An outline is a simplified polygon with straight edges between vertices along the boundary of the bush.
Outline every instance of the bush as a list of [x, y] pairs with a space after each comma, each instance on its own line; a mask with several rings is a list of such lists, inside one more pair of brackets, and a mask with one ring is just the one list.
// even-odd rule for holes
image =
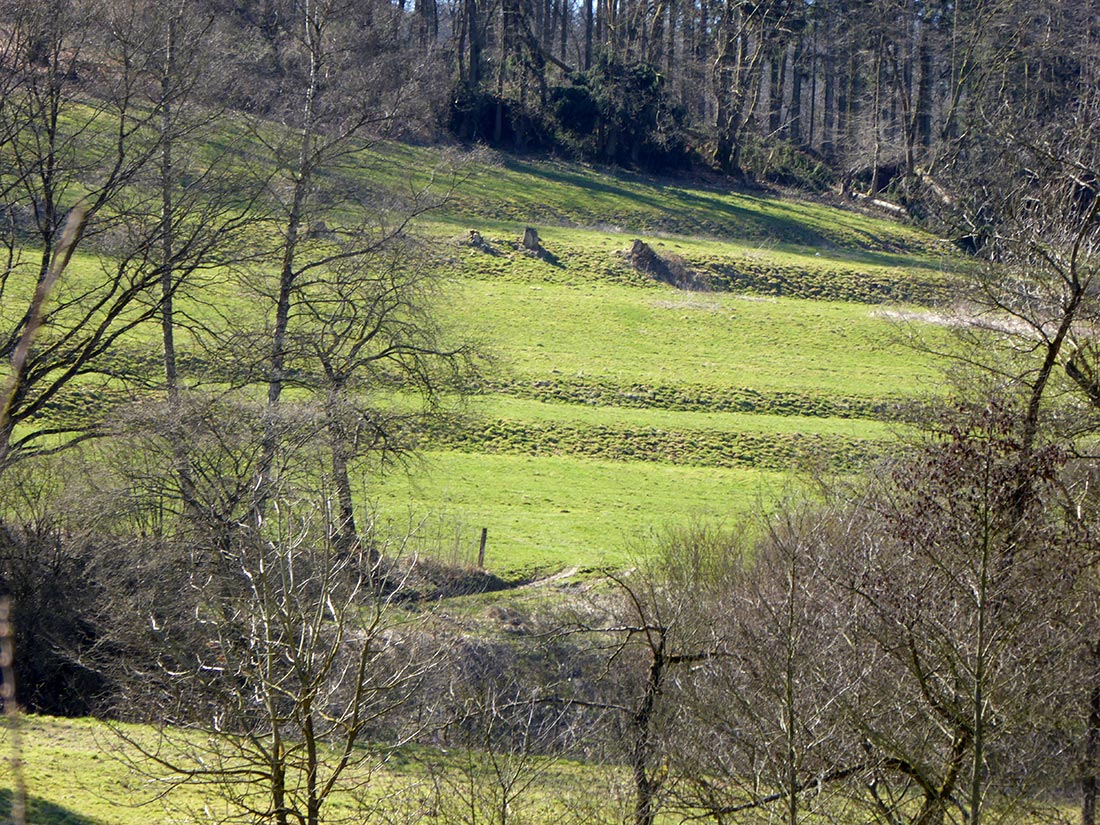
[[[555, 142], [540, 113], [506, 96], [502, 97], [484, 92], [459, 90], [453, 95], [448, 121], [448, 130], [461, 140], [488, 144], [497, 148], [522, 151], [554, 148]], [[500, 118], [500, 127], [498, 132], [497, 123], [498, 111]]]
[[821, 160], [787, 142], [765, 142], [751, 140], [746, 143], [743, 157], [745, 168], [753, 173], [758, 179], [782, 186], [793, 187], [813, 192], [823, 192], [832, 187], [835, 181], [833, 170]]
[[23, 525], [0, 522], [0, 594], [12, 599], [17, 698], [21, 705], [36, 713], [66, 716], [88, 715], [108, 690], [109, 682], [102, 674], [86, 665], [83, 653], [96, 646], [96, 622], [97, 588], [89, 575], [92, 548], [66, 534], [57, 521], [40, 518]]
[[592, 137], [600, 121], [600, 106], [587, 83], [587, 79], [582, 76], [574, 83], [568, 86], [559, 86], [552, 88], [550, 96], [551, 114], [557, 127], [566, 134], [567, 138], [582, 139]]
[[514, 99], [475, 90], [457, 89], [452, 99], [448, 129], [461, 140], [484, 142], [503, 149], [564, 151], [580, 159], [615, 164], [655, 172], [689, 166], [691, 158], [684, 131], [684, 113], [666, 101], [661, 75], [648, 63], [628, 63], [603, 57], [589, 71], [572, 75], [569, 83], [550, 88], [544, 109], [522, 104]]

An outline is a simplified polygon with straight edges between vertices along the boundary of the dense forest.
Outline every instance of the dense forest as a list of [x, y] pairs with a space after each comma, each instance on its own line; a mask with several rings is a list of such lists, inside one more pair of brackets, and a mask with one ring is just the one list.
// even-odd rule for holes
[[[11, 640], [18, 702], [33, 712], [155, 724], [158, 736], [118, 727], [134, 769], [203, 787], [228, 805], [225, 821], [322, 823], [333, 809], [361, 821], [509, 821], [551, 759], [621, 768], [623, 809], [591, 780], [552, 815], [560, 821], [874, 822], [1095, 821], [1100, 779], [1100, 620], [1095, 443], [1100, 399], [1096, 257], [1100, 234], [1100, 153], [1095, 128], [1100, 13], [1090, 3], [675, 0], [414, 0], [189, 0], [0, 0], [0, 589], [14, 613], [0, 634], [5, 709], [14, 714]], [[455, 194], [468, 172], [460, 157], [395, 177], [371, 150], [385, 139], [536, 154], [699, 180], [721, 188], [793, 187], [835, 200], [865, 201], [931, 229], [967, 253], [951, 305], [965, 308], [949, 353], [951, 393], [891, 413], [914, 426], [908, 441], [866, 475], [824, 479], [745, 524], [665, 531], [634, 570], [607, 570], [575, 600], [517, 615], [506, 633], [473, 633], [429, 609], [445, 595], [504, 586], [487, 572], [413, 560], [410, 537], [376, 532], [361, 489], [378, 467], [414, 454], [427, 433], [447, 430], [483, 377], [484, 358], [434, 312], [441, 261], [416, 223]], [[431, 803], [365, 796], [370, 770], [409, 742], [460, 749], [468, 761], [436, 776]]]
[[[949, 186], [954, 162], [975, 156], [972, 141], [1072, 117], [1084, 105], [1095, 79], [1097, 23], [1091, 7], [1064, 3], [813, 2], [587, 3], [436, 2], [343, 4], [326, 2], [295, 7], [274, 1], [190, 4], [190, 36], [201, 37], [219, 81], [203, 80], [207, 97], [220, 82], [231, 106], [278, 119], [301, 114], [284, 93], [307, 73], [375, 98], [377, 118], [387, 114], [390, 129], [433, 140], [443, 133], [515, 151], [545, 151], [658, 171], [703, 163], [734, 177], [878, 191], [893, 183]], [[311, 54], [313, 37], [327, 41], [327, 55]]]
[[447, 125], [460, 136], [518, 148], [549, 146], [603, 161], [659, 168], [699, 159], [736, 178], [750, 173], [767, 179], [859, 185], [872, 193], [900, 179], [945, 175], [976, 134], [1044, 123], [1082, 103], [1075, 90], [1088, 89], [1095, 69], [1096, 22], [1093, 8], [1065, 4], [874, 2], [811, 2], [589, 3], [576, 7], [564, 2], [543, 4], [418, 4], [414, 14], [420, 44], [439, 49], [454, 83]]
[[[403, 131], [433, 136], [443, 132], [515, 151], [543, 151], [658, 171], [704, 163], [738, 180], [754, 178], [824, 188], [833, 185], [874, 193], [893, 184], [912, 198], [916, 189], [950, 187], [954, 163], [974, 159], [973, 140], [1070, 117], [1095, 79], [1097, 22], [1088, 4], [988, 2], [599, 2], [423, 2], [407, 10], [403, 4], [362, 4], [352, 12], [322, 2], [308, 12], [319, 31], [344, 30], [352, 63], [402, 90], [407, 108], [397, 124]], [[225, 36], [248, 47], [237, 53], [238, 106], [277, 113], [272, 97], [296, 69], [302, 43], [290, 11], [277, 2], [209, 4]], [[414, 92], [397, 78], [418, 79]]]

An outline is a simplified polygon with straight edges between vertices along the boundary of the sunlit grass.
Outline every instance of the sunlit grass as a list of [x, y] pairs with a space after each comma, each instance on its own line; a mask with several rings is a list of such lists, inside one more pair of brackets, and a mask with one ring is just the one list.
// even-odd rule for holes
[[[522, 396], [516, 385], [564, 385], [569, 392], [592, 382], [640, 396], [625, 408], [552, 403], [491, 393], [472, 404], [487, 420], [601, 429], [604, 440], [617, 429], [748, 433], [778, 442], [803, 434], [879, 442], [891, 439], [895, 430], [878, 420], [835, 417], [849, 400], [858, 414], [938, 389], [939, 365], [931, 356], [905, 345], [906, 332], [871, 304], [720, 292], [683, 292], [632, 270], [623, 256], [635, 236], [707, 273], [756, 270], [786, 279], [776, 289], [816, 283], [827, 293], [862, 295], [868, 282], [884, 286], [949, 282], [960, 262], [936, 239], [890, 220], [766, 194], [729, 192], [677, 180], [601, 171], [578, 165], [480, 156], [458, 157], [459, 181], [448, 204], [417, 224], [436, 244], [446, 282], [437, 311], [453, 340], [472, 340], [494, 357], [487, 370], [492, 388]], [[719, 518], [770, 497], [785, 475], [758, 469], [730, 470], [640, 461], [598, 461], [563, 455], [482, 455], [437, 449], [414, 475], [362, 480], [363, 499], [377, 500], [388, 519], [446, 519], [473, 534], [490, 527], [490, 566], [503, 572], [618, 562], [628, 538], [656, 525], [709, 515]], [[328, 219], [336, 225], [371, 217], [352, 209], [356, 197], [409, 194], [446, 177], [456, 158], [435, 148], [378, 143], [324, 174], [318, 190], [351, 193]], [[180, 316], [217, 330], [227, 319], [256, 329], [265, 326], [273, 268], [251, 265], [204, 272], [202, 282], [176, 296]], [[154, 321], [131, 332], [115, 351], [117, 358], [145, 359], [155, 392], [160, 331]], [[213, 130], [207, 149], [234, 147], [242, 165], [258, 159], [258, 145], [242, 120]], [[58, 294], [75, 294], [112, 264], [86, 249], [79, 252]], [[724, 398], [732, 392], [799, 396], [799, 404], [758, 404], [753, 415], [728, 405], [707, 409], [707, 393]], [[223, 381], [193, 337], [180, 332], [181, 362], [201, 371], [186, 378], [209, 386]], [[665, 409], [644, 390], [690, 387], [702, 400], [688, 412]], [[537, 225], [547, 255], [532, 257], [515, 248], [523, 228]], [[77, 384], [63, 412], [70, 417], [97, 399]], [[489, 255], [458, 243], [477, 228], [499, 254]], [[251, 227], [256, 245], [277, 240], [275, 225]], [[934, 343], [947, 344], [944, 330], [924, 324], [922, 330]], [[263, 124], [268, 142], [288, 137]], [[816, 398], [829, 402], [808, 415]]]
[[[903, 345], [904, 331], [867, 305], [786, 299], [750, 300], [731, 294], [686, 294], [671, 290], [640, 290], [608, 284], [579, 289], [567, 285], [474, 281], [463, 284], [450, 309], [473, 336], [501, 355], [502, 370], [528, 378], [596, 376], [631, 382], [683, 383], [870, 397], [904, 397], [928, 391], [939, 379], [939, 365], [930, 357]], [[947, 334], [930, 329], [931, 335], [945, 339]]]
[[[28, 822], [38, 825], [147, 825], [161, 822], [176, 825], [227, 821], [234, 812], [220, 796], [216, 785], [183, 784], [166, 793], [172, 775], [139, 757], [107, 724], [95, 720], [23, 716], [21, 722], [23, 773], [28, 799]], [[322, 822], [417, 822], [428, 813], [443, 822], [476, 804], [480, 816], [490, 816], [493, 775], [485, 754], [449, 743], [445, 748], [412, 744], [388, 753], [384, 763], [368, 758], [365, 764], [350, 766], [343, 783], [324, 802]], [[514, 762], [525, 784], [525, 793], [513, 802], [510, 812], [518, 821], [549, 824], [569, 812], [577, 822], [585, 811], [603, 821], [628, 799], [628, 779], [623, 767], [526, 754]], [[7, 730], [0, 730], [0, 753], [6, 760], [0, 774], [0, 817], [10, 814], [12, 782], [9, 770], [10, 740]], [[157, 730], [149, 726], [123, 725], [126, 735], [150, 744], [158, 742]], [[183, 742], [189, 735], [175, 731], [171, 740], [160, 742], [165, 756], [174, 753], [172, 742]]]
[[[577, 164], [489, 155], [488, 161], [478, 158], [467, 163], [468, 179], [457, 188], [446, 211], [453, 215], [529, 223], [536, 222], [572, 226], [625, 228], [636, 232], [654, 232], [823, 246], [835, 245], [870, 250], [931, 250], [939, 248], [939, 241], [919, 230], [887, 219], [765, 193], [747, 193], [706, 186], [686, 179], [660, 178], [621, 172], [612, 173]], [[387, 145], [377, 147], [375, 158], [363, 157], [363, 169], [370, 169], [370, 180], [392, 187], [425, 185], [438, 165], [436, 151], [422, 147]]]
[[749, 469], [724, 469], [637, 462], [619, 462], [552, 456], [486, 455], [434, 451], [427, 453], [412, 474], [393, 472], [367, 492], [390, 529], [399, 532], [418, 526], [441, 539], [441, 552], [460, 564], [475, 561], [481, 528], [488, 528], [487, 567], [507, 577], [520, 577], [570, 566], [590, 567], [623, 565], [630, 559], [630, 545], [659, 527], [687, 524], [695, 519], [727, 520], [773, 498], [795, 479], [790, 474]]

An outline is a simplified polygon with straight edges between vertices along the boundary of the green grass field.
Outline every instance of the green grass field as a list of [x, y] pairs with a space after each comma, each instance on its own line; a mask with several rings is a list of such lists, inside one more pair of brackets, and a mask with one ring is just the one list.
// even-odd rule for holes
[[[881, 444], [895, 437], [891, 426], [859, 411], [936, 391], [936, 365], [901, 342], [906, 332], [867, 304], [780, 299], [752, 300], [734, 293], [682, 293], [668, 286], [652, 289], [602, 283], [577, 285], [477, 280], [463, 281], [449, 310], [493, 353], [498, 392], [475, 399], [471, 406], [479, 439], [462, 451], [434, 452], [412, 477], [390, 477], [376, 498], [384, 513], [408, 511], [412, 518], [443, 514], [465, 529], [465, 547], [474, 548], [479, 527], [490, 528], [489, 568], [508, 575], [537, 568], [615, 564], [627, 538], [650, 529], [699, 518], [722, 518], [766, 501], [809, 461], [783, 463], [783, 450], [799, 437], [810, 435]], [[767, 459], [724, 462], [718, 457], [681, 460], [715, 432], [763, 440], [751, 450]], [[613, 462], [601, 447], [576, 443], [584, 431], [590, 441], [624, 443], [623, 432], [647, 431], [647, 444]], [[676, 439], [677, 458], [651, 458]], [[847, 407], [857, 415], [839, 417]]]
[[[891, 220], [763, 192], [745, 193], [733, 191], [718, 181], [708, 183], [682, 178], [656, 178], [624, 172], [612, 172], [574, 164], [489, 154], [461, 163], [460, 181], [443, 212], [466, 221], [474, 219], [568, 227], [602, 228], [690, 237], [708, 237], [769, 244], [782, 243], [818, 248], [869, 251], [935, 254], [942, 247], [938, 240], [920, 231]], [[454, 164], [430, 147], [379, 145], [356, 161], [357, 167], [341, 171], [367, 185], [383, 184], [395, 191], [415, 191], [427, 185], [434, 176], [438, 189]]]
[[[27, 821], [31, 825], [184, 825], [198, 823], [250, 821], [220, 797], [218, 785], [199, 782], [176, 784], [170, 774], [142, 759], [128, 739], [142, 742], [146, 748], [159, 743], [163, 755], [179, 753], [178, 745], [188, 737], [175, 731], [171, 739], [160, 739], [152, 726], [112, 725], [92, 719], [67, 719], [23, 715], [19, 722], [21, 772], [26, 789]], [[361, 744], [360, 761], [350, 767], [344, 783], [326, 799], [322, 812], [324, 822], [443, 822], [492, 821], [500, 793], [491, 764], [485, 754], [453, 742], [442, 746], [412, 745], [372, 752], [370, 743]], [[508, 821], [533, 823], [554, 822], [623, 821], [630, 804], [629, 778], [625, 766], [577, 762], [569, 759], [501, 752], [495, 755], [513, 774], [524, 793], [511, 801]], [[5, 768], [0, 771], [0, 822], [10, 816], [12, 799], [10, 765], [13, 752], [10, 726], [0, 728], [0, 753]], [[661, 816], [659, 823], [673, 823], [675, 819]]]
[[[182, 825], [225, 821], [231, 811], [213, 787], [186, 783], [165, 796], [166, 778], [147, 766], [133, 770], [124, 743], [106, 724], [90, 719], [79, 720], [23, 716], [20, 723], [22, 772], [27, 790], [27, 822], [36, 825]], [[325, 822], [465, 822], [476, 811], [477, 821], [490, 821], [499, 801], [493, 787], [494, 775], [485, 754], [456, 747], [407, 746], [389, 754], [384, 764], [373, 763], [371, 772], [356, 767], [354, 777], [363, 783], [353, 795], [341, 789], [330, 797], [322, 810]], [[630, 820], [630, 786], [626, 767], [538, 757], [519, 757], [506, 762], [524, 789], [509, 808], [509, 821], [532, 823], [626, 822]], [[1016, 805], [1007, 809], [1008, 820], [1026, 825], [1071, 821], [1077, 813], [1066, 801], [1044, 800], [1023, 810]], [[11, 737], [8, 729], [0, 729], [0, 753], [5, 759], [5, 770], [0, 772], [0, 817], [10, 817], [12, 796], [10, 778]], [[863, 821], [865, 810], [824, 807], [807, 811], [803, 821], [817, 823]], [[153, 729], [125, 725], [126, 735], [155, 742]], [[685, 822], [682, 814], [658, 814], [659, 825]], [[761, 822], [776, 810], [756, 812]]]
[[[418, 224], [436, 248], [444, 281], [438, 312], [453, 338], [474, 341], [490, 358], [482, 389], [469, 403], [470, 416], [458, 431], [430, 433], [424, 461], [380, 479], [365, 472], [357, 485], [379, 522], [399, 531], [421, 523], [440, 533], [438, 553], [468, 562], [482, 526], [490, 530], [489, 568], [513, 579], [572, 566], [586, 568], [621, 563], [627, 541], [654, 529], [702, 518], [726, 518], [766, 502], [806, 469], [850, 471], [890, 448], [898, 403], [938, 391], [940, 364], [907, 341], [917, 334], [934, 349], [951, 345], [947, 328], [920, 322], [898, 323], [885, 304], [901, 300], [916, 318], [966, 266], [937, 239], [891, 220], [766, 193], [736, 193], [705, 183], [606, 172], [576, 165], [480, 155], [458, 159], [435, 148], [377, 144], [326, 176], [321, 186], [363, 186], [411, 193], [458, 168], [449, 201]], [[178, 297], [180, 310], [203, 321], [265, 311], [252, 286], [267, 277], [262, 271], [241, 277], [217, 270], [206, 273], [203, 285]], [[659, 255], [699, 275], [713, 289], [692, 292], [662, 283], [633, 268], [626, 254], [638, 237]], [[120, 364], [158, 372], [156, 325], [133, 331], [113, 355]], [[84, 416], [113, 390], [110, 381], [78, 386], [52, 406], [56, 416]], [[110, 260], [86, 250], [77, 255], [56, 298], [87, 290]], [[544, 252], [530, 255], [517, 244], [526, 224], [538, 227]], [[487, 241], [481, 250], [464, 243], [473, 228]], [[186, 360], [187, 335], [179, 343]]]
[[[22, 774], [27, 791], [27, 822], [33, 825], [178, 825], [226, 821], [231, 812], [214, 786], [195, 783], [169, 789], [168, 775], [145, 763], [135, 770], [135, 751], [108, 725], [97, 720], [23, 716], [20, 721]], [[408, 746], [386, 756], [384, 765], [373, 758], [354, 768], [345, 786], [364, 785], [354, 795], [342, 790], [326, 800], [325, 821], [383, 822], [420, 821], [425, 810], [434, 810], [446, 822], [448, 806], [470, 805], [460, 776], [484, 782], [488, 772], [484, 757], [462, 749]], [[614, 806], [612, 786], [620, 776], [616, 768], [534, 757], [522, 768], [532, 787], [511, 813], [520, 821], [550, 821], [573, 805], [583, 804], [608, 811]], [[12, 753], [10, 729], [0, 729], [0, 751], [5, 767], [0, 773], [0, 819], [10, 817], [12, 797], [9, 766]], [[126, 724], [125, 735], [150, 743], [156, 741], [156, 733], [150, 728]], [[474, 803], [486, 808], [492, 801], [481, 797]], [[454, 785], [440, 787], [441, 775]], [[594, 787], [607, 790], [593, 795]]]
[[576, 377], [608, 378], [625, 383], [695, 384], [862, 397], [904, 397], [928, 390], [937, 378], [936, 365], [903, 346], [899, 327], [865, 304], [787, 299], [754, 299], [731, 293], [683, 293], [672, 288], [640, 290], [624, 286], [598, 285], [585, 288], [476, 281], [464, 285], [452, 308], [475, 339], [484, 341], [498, 357], [504, 372], [527, 378]]
[[416, 529], [440, 545], [445, 560], [467, 565], [476, 559], [481, 528], [488, 528], [486, 566], [508, 578], [524, 578], [571, 566], [586, 568], [625, 565], [631, 548], [661, 527], [687, 523], [694, 519], [734, 520], [795, 482], [792, 474], [774, 471], [683, 466], [636, 461], [611, 461], [549, 455], [499, 455], [431, 450], [410, 473], [392, 472], [366, 495], [375, 502], [387, 526], [397, 532]]
[[[889, 294], [927, 296], [949, 283], [959, 263], [934, 239], [892, 222], [811, 204], [685, 188], [630, 176], [615, 177], [578, 168], [510, 161], [480, 175], [458, 192], [450, 213], [425, 226], [449, 245], [444, 268], [451, 280], [443, 313], [451, 326], [493, 355], [486, 390], [469, 405], [474, 418], [460, 435], [450, 434], [409, 474], [390, 474], [370, 495], [389, 524], [430, 523], [455, 561], [473, 559], [481, 527], [489, 528], [488, 567], [510, 578], [571, 566], [583, 568], [624, 563], [627, 545], [649, 531], [698, 519], [728, 519], [765, 504], [808, 468], [847, 469], [885, 451], [896, 437], [896, 404], [939, 391], [939, 363], [909, 343], [916, 336], [936, 349], [949, 346], [949, 331], [925, 322], [899, 323], [882, 303]], [[634, 237], [643, 237], [656, 250], [711, 276], [736, 270], [752, 279], [714, 280], [720, 291], [684, 291], [633, 270], [625, 255]], [[525, 224], [537, 224], [545, 255], [535, 256], [516, 248]], [[479, 230], [489, 250], [463, 245], [466, 228]]]

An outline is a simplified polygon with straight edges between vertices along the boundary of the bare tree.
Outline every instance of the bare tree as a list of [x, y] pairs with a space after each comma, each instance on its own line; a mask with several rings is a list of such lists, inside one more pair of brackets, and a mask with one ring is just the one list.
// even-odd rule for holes
[[[1055, 442], [1087, 455], [1093, 451], [1086, 441], [1095, 430], [1100, 395], [1097, 391], [1097, 351], [1093, 341], [1099, 306], [1095, 303], [1098, 243], [1100, 239], [1100, 157], [1090, 127], [1096, 107], [1095, 94], [1082, 88], [1076, 98], [1065, 104], [1065, 118], [1056, 128], [1034, 129], [1033, 113], [1020, 115], [1007, 106], [997, 109], [989, 130], [1001, 137], [1000, 145], [970, 159], [974, 164], [963, 177], [968, 183], [967, 195], [956, 204], [956, 212], [988, 264], [978, 273], [967, 310], [969, 325], [960, 331], [966, 346], [952, 353], [968, 367], [1021, 397], [1019, 472], [1013, 505], [1021, 519], [1039, 493], [1026, 469], [1032, 454]], [[1080, 530], [1088, 531], [1093, 512], [1089, 496], [1067, 495], [1062, 505]], [[1083, 820], [1095, 820], [1095, 767], [1084, 768]], [[1098, 726], [1090, 710], [1082, 751], [1094, 752]], [[1094, 690], [1082, 689], [1081, 705], [1091, 708]], [[1095, 658], [1087, 646], [1077, 649], [1086, 664]], [[1086, 767], [1094, 764], [1091, 756], [1085, 756]]]
[[[14, 296], [40, 288], [78, 241], [84, 254], [78, 274], [55, 287], [44, 309], [37, 344], [11, 374], [13, 389], [0, 438], [0, 463], [82, 440], [104, 419], [121, 380], [146, 381], [139, 364], [123, 355], [129, 333], [170, 309], [173, 295], [194, 273], [225, 259], [219, 251], [248, 210], [237, 188], [233, 207], [210, 184], [216, 175], [211, 168], [198, 176], [201, 185], [184, 194], [177, 181], [163, 177], [174, 145], [185, 131], [175, 109], [183, 93], [182, 73], [169, 79], [162, 68], [157, 95], [148, 95], [150, 55], [141, 3], [72, 3], [26, 4], [12, 1], [1, 11], [14, 22], [4, 46], [5, 78], [17, 78], [0, 112], [0, 139], [10, 160], [0, 176], [0, 190], [9, 219], [6, 263], [0, 275], [0, 295]], [[31, 318], [7, 299], [0, 311], [0, 356], [10, 359]], [[71, 244], [60, 246], [62, 222], [79, 199], [83, 221]], [[161, 193], [154, 197], [146, 187], [160, 156]]]
[[[295, 384], [296, 368], [312, 355], [311, 376], [324, 375], [318, 399], [329, 413], [329, 433], [332, 439], [332, 475], [347, 525], [345, 535], [354, 536], [347, 467], [362, 433], [378, 434], [350, 400], [352, 386], [375, 366], [403, 364], [401, 372], [424, 374], [421, 368], [411, 366], [426, 337], [409, 338], [396, 349], [394, 331], [416, 323], [408, 313], [424, 279], [408, 277], [417, 266], [395, 261], [390, 249], [400, 249], [409, 222], [438, 201], [416, 192], [405, 204], [394, 204], [367, 183], [335, 188], [324, 177], [334, 169], [366, 168], [372, 142], [392, 127], [415, 83], [419, 64], [392, 46], [387, 48], [371, 6], [347, 0], [311, 0], [293, 5], [277, 18], [276, 45], [286, 71], [275, 103], [287, 129], [275, 134], [261, 121], [254, 133], [277, 163], [269, 188], [271, 222], [280, 246], [271, 255], [279, 261], [275, 283], [257, 282], [271, 309], [261, 344], [267, 353], [259, 370], [273, 412], [280, 405], [285, 387]], [[262, 515], [270, 479], [261, 465], [255, 514]], [[265, 441], [264, 464], [273, 464], [279, 446], [273, 432]], [[358, 47], [366, 32], [376, 48], [365, 53]], [[368, 218], [348, 225], [346, 216], [354, 210]], [[251, 352], [257, 343], [251, 331], [241, 337]]]
[[785, 5], [772, 3], [746, 4], [729, 0], [721, 5], [717, 24], [716, 53], [711, 70], [711, 83], [716, 99], [714, 119], [715, 144], [712, 158], [715, 165], [724, 173], [737, 177], [743, 174], [741, 159], [745, 132], [752, 122], [760, 94], [761, 66], [773, 41], [783, 29], [789, 11]]
[[378, 559], [336, 548], [332, 523], [324, 515], [273, 501], [263, 537], [245, 530], [231, 548], [224, 548], [189, 578], [194, 628], [173, 627], [187, 616], [165, 617], [149, 605], [152, 635], [164, 641], [159, 663], [167, 677], [161, 698], [164, 727], [155, 745], [120, 730], [140, 770], [164, 772], [167, 784], [196, 783], [208, 786], [230, 806], [229, 822], [263, 820], [310, 825], [334, 820], [323, 812], [335, 794], [353, 800], [386, 755], [420, 730], [410, 717], [400, 715], [437, 657], [417, 628], [417, 617], [394, 604], [402, 592], [402, 580], [379, 575]]
[[680, 708], [672, 748], [678, 780], [676, 798], [683, 811], [722, 822], [754, 814], [780, 818], [792, 825], [826, 810], [839, 817], [848, 807], [849, 788], [867, 770], [866, 757], [847, 730], [843, 709], [850, 694], [858, 690], [864, 666], [845, 654], [840, 639], [849, 618], [822, 574], [843, 520], [834, 508], [786, 500], [767, 521], [763, 535], [750, 542], [748, 532], [711, 543], [708, 552], [733, 557], [706, 609], [713, 632], [722, 638], [721, 653], [698, 664], [680, 682]]
[[[342, 543], [349, 548], [359, 540], [354, 515], [351, 462], [367, 452], [377, 461], [408, 453], [416, 429], [441, 416], [448, 400], [461, 397], [475, 372], [474, 352], [467, 343], [453, 342], [438, 320], [436, 311], [440, 290], [437, 265], [420, 243], [398, 228], [386, 226], [369, 231], [365, 226], [339, 233], [317, 266], [298, 286], [296, 326], [286, 332], [285, 385], [306, 390], [322, 412], [329, 456], [329, 475], [339, 510]], [[406, 404], [395, 406], [391, 401], [393, 392], [403, 393]], [[414, 213], [407, 212], [397, 220], [402, 227]]]
[[[922, 448], [913, 459], [900, 462], [859, 506], [851, 546], [836, 555], [836, 570], [828, 574], [852, 597], [847, 602], [853, 625], [848, 634], [853, 654], [875, 661], [866, 690], [857, 695], [851, 717], [874, 758], [876, 780], [867, 787], [883, 821], [893, 821], [912, 794], [919, 803], [918, 823], [943, 823], [957, 810], [972, 822], [1013, 814], [1013, 804], [1028, 798], [1034, 776], [1013, 770], [996, 756], [1022, 731], [1033, 737], [1038, 707], [1050, 706], [1058, 688], [1040, 662], [1066, 657], [1066, 638], [1051, 626], [1076, 620], [1074, 590], [1094, 560], [1076, 527], [1045, 509], [1061, 464], [1056, 449], [1031, 450], [1026, 463], [1021, 463], [1022, 444], [1011, 409], [993, 405], [949, 423], [943, 437]], [[1033, 493], [1023, 513], [1017, 501], [1020, 473], [1028, 473]]]
[[605, 714], [610, 755], [627, 763], [633, 796], [630, 820], [637, 825], [653, 825], [679, 777], [670, 771], [685, 675], [717, 656], [724, 655], [724, 640], [708, 609], [718, 602], [713, 593], [722, 587], [726, 573], [740, 565], [738, 554], [721, 552], [729, 546], [705, 530], [670, 534], [657, 541], [636, 569], [624, 574], [608, 574], [615, 591], [592, 602], [587, 613], [572, 619], [572, 631], [586, 635], [605, 660], [605, 673], [597, 681], [592, 695], [572, 695], [569, 700], [576, 706], [593, 708]]
[[[978, 272], [970, 296], [971, 325], [962, 329], [971, 346], [955, 355], [1011, 384], [1025, 398], [1021, 437], [1026, 451], [1038, 443], [1048, 424], [1053, 403], [1068, 388], [1061, 376], [1066, 375], [1092, 404], [1090, 329], [1098, 313], [1093, 296], [1100, 222], [1100, 199], [1096, 198], [1100, 167], [1095, 143], [1082, 136], [1083, 122], [1067, 134], [1030, 139], [1006, 129], [1004, 150], [980, 158], [984, 168], [971, 183], [970, 196], [959, 205], [958, 216], [970, 224], [989, 264]], [[1091, 109], [1083, 101], [1076, 116], [1089, 119]]]
[[579, 731], [570, 719], [573, 711], [568, 702], [546, 701], [555, 694], [551, 668], [525, 668], [504, 646], [468, 645], [456, 646], [465, 660], [452, 662], [454, 677], [449, 695], [455, 717], [445, 722], [444, 733], [448, 756], [428, 766], [438, 791], [434, 803], [437, 814], [452, 822], [476, 825], [483, 822], [498, 825], [527, 821], [538, 803], [534, 789], [557, 765]]

